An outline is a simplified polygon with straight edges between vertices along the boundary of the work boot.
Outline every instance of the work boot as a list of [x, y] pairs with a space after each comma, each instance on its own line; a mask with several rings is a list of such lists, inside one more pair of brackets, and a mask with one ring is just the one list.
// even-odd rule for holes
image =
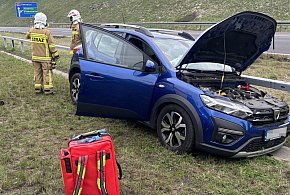
[[42, 92], [42, 88], [41, 84], [35, 84], [34, 88], [35, 90], [35, 94], [41, 94]]
[[44, 94], [47, 95], [53, 95], [54, 93], [52, 89], [44, 89]]
[[42, 92], [41, 88], [39, 91], [39, 89], [35, 89], [35, 94], [41, 94]]
[[53, 88], [52, 84], [44, 84], [43, 89], [45, 95], [48, 95], [53, 94]]

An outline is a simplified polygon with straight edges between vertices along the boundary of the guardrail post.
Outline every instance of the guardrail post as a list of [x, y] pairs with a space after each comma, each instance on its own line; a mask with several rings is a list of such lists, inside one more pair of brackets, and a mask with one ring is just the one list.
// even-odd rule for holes
[[4, 38], [4, 47], [7, 48], [7, 40], [8, 39]]
[[15, 48], [15, 43], [13, 39], [11, 40], [12, 46], [12, 48]]
[[24, 42], [22, 41], [20, 42], [21, 46], [21, 52], [24, 53]]

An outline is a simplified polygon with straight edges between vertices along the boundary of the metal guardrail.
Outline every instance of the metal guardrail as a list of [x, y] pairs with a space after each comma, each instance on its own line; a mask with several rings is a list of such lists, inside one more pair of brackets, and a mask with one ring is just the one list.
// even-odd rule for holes
[[[290, 92], [290, 82], [286, 82], [282, 81], [269, 79], [257, 77], [242, 75], [242, 76], [247, 82], [251, 84], [268, 88], [271, 88], [279, 90], [286, 91]], [[11, 40], [12, 47], [15, 48], [15, 41], [20, 41], [21, 51], [24, 52], [24, 43], [31, 43], [31, 41], [29, 40], [11, 37], [5, 36], [1, 36], [0, 34], [0, 38], [3, 38], [4, 42], [4, 47], [7, 48], [8, 46], [7, 40]], [[57, 48], [61, 50], [70, 50], [70, 48], [69, 47], [60, 45], [56, 45], [56, 49]]]
[[246, 81], [248, 83], [255, 85], [264, 87], [269, 88], [285, 91], [286, 91], [290, 92], [290, 82], [286, 82], [282, 81], [269, 79], [257, 77], [245, 75], [242, 75], [242, 76]]
[[[11, 40], [12, 49], [13, 48], [15, 48], [15, 41], [19, 41], [20, 43], [21, 52], [24, 53], [25, 49], [24, 47], [24, 43], [31, 43], [31, 41], [26, 39], [17, 38], [5, 36], [0, 35], [0, 38], [3, 38], [4, 43], [4, 47], [6, 48], [8, 47], [8, 43], [7, 40]], [[70, 50], [70, 48], [66, 46], [58, 45], [56, 45], [56, 49], [57, 48], [61, 50]]]

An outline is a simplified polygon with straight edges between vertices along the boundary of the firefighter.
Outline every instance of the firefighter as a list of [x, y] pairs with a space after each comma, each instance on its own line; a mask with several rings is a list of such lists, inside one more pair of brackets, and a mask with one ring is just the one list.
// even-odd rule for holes
[[71, 49], [70, 54], [73, 54], [73, 48], [81, 44], [80, 27], [80, 25], [79, 25], [82, 21], [80, 13], [77, 10], [73, 9], [74, 10], [71, 10], [67, 16], [68, 17], [70, 18], [71, 23], [71, 27], [70, 27], [72, 31], [72, 39], [71, 43], [70, 48]]
[[34, 80], [35, 84], [34, 85], [35, 93], [40, 93], [44, 92], [46, 94], [53, 94], [52, 71], [55, 68], [56, 62], [59, 58], [58, 52], [53, 42], [54, 42], [52, 34], [47, 28], [47, 18], [45, 14], [38, 12], [34, 17], [34, 26], [29, 31], [26, 36], [26, 38], [32, 40], [32, 59], [34, 67]]

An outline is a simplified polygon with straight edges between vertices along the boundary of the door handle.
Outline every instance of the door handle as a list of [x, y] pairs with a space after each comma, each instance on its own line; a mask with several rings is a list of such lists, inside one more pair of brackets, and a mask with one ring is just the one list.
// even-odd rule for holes
[[90, 78], [92, 79], [101, 80], [105, 78], [101, 76], [100, 75], [95, 73], [96, 74], [93, 73], [91, 74], [85, 74], [85, 76]]

